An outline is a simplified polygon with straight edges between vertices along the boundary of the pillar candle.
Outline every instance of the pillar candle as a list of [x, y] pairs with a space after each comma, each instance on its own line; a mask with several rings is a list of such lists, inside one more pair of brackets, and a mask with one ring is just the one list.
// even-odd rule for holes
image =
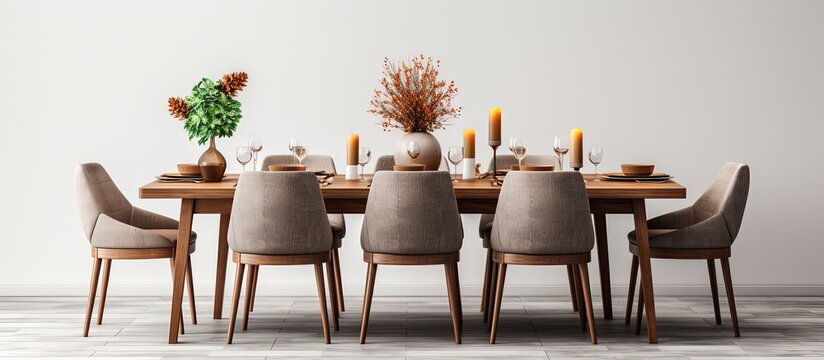
[[475, 129], [464, 129], [464, 158], [475, 158]]
[[576, 128], [570, 130], [570, 167], [575, 169], [579, 169], [583, 167], [583, 133], [582, 129]]
[[489, 110], [489, 142], [490, 146], [499, 146], [501, 143], [501, 107], [494, 107]]
[[347, 165], [358, 165], [359, 138], [359, 134], [349, 134], [347, 142]]

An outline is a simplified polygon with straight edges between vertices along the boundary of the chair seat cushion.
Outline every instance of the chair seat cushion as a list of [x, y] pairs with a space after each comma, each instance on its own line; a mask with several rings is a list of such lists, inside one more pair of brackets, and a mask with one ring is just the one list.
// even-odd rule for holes
[[[175, 246], [178, 236], [178, 229], [145, 229], [148, 231], [161, 236], [169, 241], [169, 247]], [[189, 241], [190, 245], [195, 243], [197, 236], [195, 232], [191, 232]]]
[[329, 221], [332, 231], [333, 237], [333, 241], [332, 248], [335, 249], [340, 248], [342, 244], [342, 239], [346, 233], [346, 229], [344, 217], [342, 214], [328, 214]]
[[[726, 247], [730, 245], [728, 234], [725, 230], [722, 232], [697, 232], [688, 227], [684, 229], [649, 229], [649, 240], [650, 248], [685, 249], [719, 248]], [[636, 231], [628, 233], [629, 249], [632, 254], [637, 255], [637, 246]]]

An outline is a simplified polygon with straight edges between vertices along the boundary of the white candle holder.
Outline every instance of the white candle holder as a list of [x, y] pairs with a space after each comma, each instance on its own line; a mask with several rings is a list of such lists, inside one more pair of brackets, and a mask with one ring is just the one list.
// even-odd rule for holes
[[475, 179], [475, 174], [476, 160], [473, 158], [466, 158], [468, 159], [463, 159], [463, 166], [462, 179], [467, 180], [471, 179]]
[[346, 165], [345, 178], [347, 180], [359, 180], [359, 166], [357, 165]]

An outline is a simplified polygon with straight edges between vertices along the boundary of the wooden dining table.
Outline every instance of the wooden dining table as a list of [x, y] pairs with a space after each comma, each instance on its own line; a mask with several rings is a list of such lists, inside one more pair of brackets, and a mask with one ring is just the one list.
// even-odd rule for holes
[[[612, 305], [606, 219], [606, 214], [632, 214], [634, 218], [645, 310], [647, 315], [647, 328], [650, 343], [657, 343], [656, 316], [649, 248], [649, 239], [645, 204], [647, 199], [682, 199], [686, 197], [686, 188], [672, 180], [661, 183], [613, 181], [594, 181], [594, 175], [585, 175], [586, 187], [594, 220], [604, 314], [606, 319], [612, 319]], [[228, 254], [227, 236], [233, 199], [239, 174], [229, 174], [221, 182], [203, 183], [153, 181], [139, 188], [139, 197], [146, 199], [181, 199], [179, 232], [176, 247], [176, 254], [185, 254], [189, 243], [194, 214], [220, 214], [213, 315], [214, 319], [220, 319], [222, 315]], [[369, 175], [363, 180], [345, 180], [343, 176], [337, 175], [331, 184], [321, 187], [327, 213], [364, 214], [369, 193]], [[494, 213], [501, 187], [487, 179], [460, 180], [453, 183], [459, 211], [465, 214]], [[177, 256], [174, 260], [174, 273], [169, 335], [168, 339], [170, 344], [178, 343], [178, 333], [182, 309], [186, 256]]]

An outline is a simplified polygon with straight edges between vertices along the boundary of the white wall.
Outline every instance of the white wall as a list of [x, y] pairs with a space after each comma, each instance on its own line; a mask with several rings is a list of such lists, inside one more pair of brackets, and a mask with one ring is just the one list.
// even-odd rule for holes
[[[752, 186], [743, 228], [733, 250], [733, 274], [738, 286], [756, 293], [805, 292], [824, 293], [821, 259], [824, 246], [819, 230], [823, 198], [820, 138], [824, 129], [824, 2], [815, 1], [419, 1], [153, 1], [5, 1], [0, 4], [0, 121], [0, 149], [5, 161], [0, 211], [3, 233], [0, 261], [0, 293], [82, 294], [86, 289], [91, 262], [76, 210], [72, 173], [79, 162], [102, 162], [127, 196], [137, 205], [176, 217], [179, 204], [172, 200], [138, 200], [137, 189], [155, 175], [196, 159], [204, 148], [188, 142], [179, 122], [167, 115], [166, 98], [186, 95], [197, 79], [242, 70], [251, 74], [248, 86], [241, 96], [244, 116], [234, 138], [219, 140], [219, 147], [231, 160], [234, 149], [253, 134], [264, 136], [264, 153], [285, 153], [290, 135], [306, 140], [312, 153], [328, 153], [343, 163], [346, 133], [357, 132], [376, 154], [388, 153], [399, 133], [384, 133], [366, 110], [380, 74], [382, 57], [405, 58], [422, 53], [442, 59], [442, 76], [456, 81], [462, 91], [456, 102], [465, 110], [451, 128], [435, 133], [444, 147], [460, 143], [462, 128], [476, 127], [479, 139], [486, 139], [486, 110], [493, 105], [503, 107], [504, 137], [525, 136], [531, 153], [550, 153], [552, 137], [575, 127], [585, 128], [586, 144], [606, 147], [604, 170], [615, 170], [621, 162], [652, 162], [689, 188], [686, 201], [649, 201], [650, 216], [684, 206], [697, 198], [725, 161], [743, 161], [752, 166]], [[115, 263], [112, 281], [116, 292], [168, 292], [169, 274], [165, 261]], [[200, 239], [194, 263], [200, 294], [212, 293], [217, 218], [199, 215], [194, 225]], [[655, 261], [655, 286], [683, 291], [708, 283], [704, 262]], [[385, 293], [403, 286], [441, 294], [443, 281], [441, 269], [386, 268], [377, 278]], [[360, 216], [347, 216], [349, 230], [342, 249], [344, 280], [349, 294], [360, 294], [365, 272], [359, 245]], [[619, 291], [627, 281], [629, 262], [625, 236], [632, 226], [628, 216], [610, 216], [609, 229], [613, 281]], [[462, 283], [471, 291], [481, 282], [483, 252], [476, 234], [477, 216], [465, 216], [466, 235], [461, 266]], [[566, 287], [563, 269], [515, 268], [507, 283], [517, 287]], [[266, 269], [260, 282], [300, 292], [313, 284], [310, 269]], [[485, 164], [492, 151], [479, 144], [478, 156]]]

